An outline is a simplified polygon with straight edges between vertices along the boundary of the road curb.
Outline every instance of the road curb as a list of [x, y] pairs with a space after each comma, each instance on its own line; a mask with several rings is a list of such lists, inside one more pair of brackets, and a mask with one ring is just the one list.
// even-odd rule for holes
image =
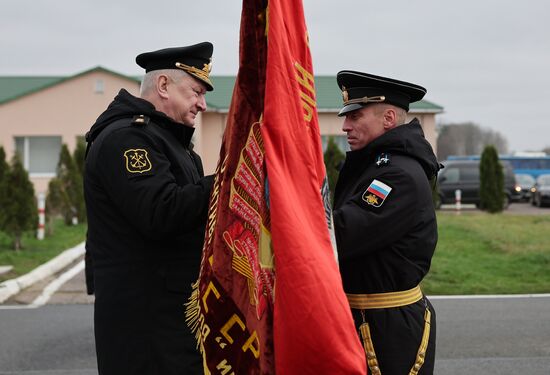
[[56, 257], [45, 263], [28, 273], [17, 278], [5, 281], [0, 284], [0, 303], [2, 303], [12, 296], [35, 283], [40, 281], [58, 272], [84, 254], [85, 250], [85, 243], [83, 242], [70, 249], [66, 250]]

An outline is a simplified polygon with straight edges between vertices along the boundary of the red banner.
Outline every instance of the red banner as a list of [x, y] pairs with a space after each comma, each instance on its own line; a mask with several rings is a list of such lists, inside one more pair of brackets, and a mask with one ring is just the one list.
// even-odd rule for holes
[[274, 322], [274, 334], [276, 369], [279, 374], [366, 374], [366, 362], [363, 350], [356, 333], [331, 244], [321, 193], [326, 176], [316, 109], [313, 70], [301, 0], [269, 1], [269, 21], [264, 116], [262, 131], [264, 138], [269, 185], [272, 241], [275, 257], [277, 283]]
[[275, 374], [366, 374], [366, 360], [354, 326], [331, 245], [321, 190], [325, 183], [325, 172], [316, 110], [313, 73], [301, 0], [244, 0], [241, 20], [240, 65], [222, 146], [211, 200], [200, 274], [195, 291], [188, 305], [188, 322], [196, 333], [205, 366], [205, 374]]

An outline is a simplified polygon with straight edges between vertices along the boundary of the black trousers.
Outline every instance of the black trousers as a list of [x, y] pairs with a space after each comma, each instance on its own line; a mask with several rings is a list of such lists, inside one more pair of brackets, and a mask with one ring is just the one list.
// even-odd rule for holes
[[197, 343], [185, 321], [185, 304], [191, 292], [190, 285], [179, 283], [163, 275], [156, 274], [149, 266], [146, 271], [139, 266], [123, 267], [125, 268], [94, 270], [96, 296], [94, 317], [97, 360], [100, 375], [169, 375], [194, 374], [203, 375], [202, 358], [196, 347]]
[[[432, 375], [434, 371], [436, 343], [436, 315], [432, 305], [427, 299], [423, 299], [414, 304], [397, 308], [365, 310], [365, 319], [369, 324], [374, 348], [382, 375], [397, 375], [408, 374], [415, 363], [424, 330], [425, 301], [431, 313], [430, 336], [424, 363], [419, 371], [418, 375]], [[352, 312], [357, 330], [364, 321], [360, 311], [353, 308]]]

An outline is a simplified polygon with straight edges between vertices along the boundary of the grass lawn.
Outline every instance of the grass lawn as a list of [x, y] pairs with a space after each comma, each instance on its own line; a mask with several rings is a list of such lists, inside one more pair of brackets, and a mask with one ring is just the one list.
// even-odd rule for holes
[[85, 240], [86, 227], [85, 223], [74, 226], [66, 226], [61, 220], [54, 223], [54, 231], [52, 236], [40, 241], [36, 239], [34, 233], [29, 233], [24, 236], [22, 242], [24, 248], [16, 253], [12, 248], [12, 240], [5, 234], [0, 231], [0, 265], [13, 265], [14, 269], [8, 273], [0, 275], [0, 282], [22, 275], [51, 259], [65, 250], [75, 246]]
[[[423, 290], [430, 295], [455, 294], [505, 294], [528, 293], [550, 293], [550, 215], [540, 216], [519, 216], [473, 212], [462, 212], [459, 216], [452, 212], [443, 212], [438, 212], [439, 240], [430, 272], [423, 283]], [[0, 276], [0, 282], [26, 273], [64, 251], [85, 240], [86, 226], [81, 224], [76, 226], [66, 226], [60, 221], [55, 223], [54, 235], [38, 242], [30, 233], [23, 240], [24, 249], [17, 253], [11, 249], [11, 240], [4, 234], [0, 232], [0, 265], [13, 265], [15, 270]]]
[[456, 214], [452, 212], [438, 212], [439, 239], [431, 270], [423, 283], [423, 290], [428, 294], [504, 294], [527, 293], [550, 293], [550, 215], [540, 216], [519, 216], [481, 213], [477, 212]]

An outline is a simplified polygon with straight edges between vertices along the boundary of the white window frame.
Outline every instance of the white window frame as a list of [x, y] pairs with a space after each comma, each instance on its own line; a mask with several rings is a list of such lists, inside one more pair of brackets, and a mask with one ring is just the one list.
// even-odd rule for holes
[[13, 140], [14, 144], [14, 149], [17, 153], [16, 138], [23, 138], [23, 159], [21, 161], [25, 169], [29, 174], [29, 177], [34, 178], [51, 178], [56, 177], [56, 171], [50, 173], [34, 172], [30, 172], [30, 146], [29, 144], [30, 138], [37, 137], [55, 137], [61, 139], [61, 147], [62, 145], [62, 137], [58, 135], [40, 135], [32, 136], [27, 135], [23, 136], [14, 136]]

